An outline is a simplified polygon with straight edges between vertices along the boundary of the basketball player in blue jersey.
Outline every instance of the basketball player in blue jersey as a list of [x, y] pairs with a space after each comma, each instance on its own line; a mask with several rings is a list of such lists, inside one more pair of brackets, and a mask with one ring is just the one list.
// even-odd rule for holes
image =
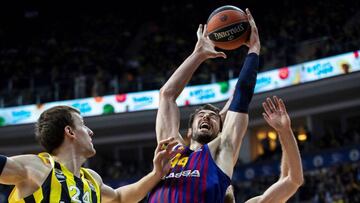
[[[170, 167], [171, 149], [175, 145], [174, 138], [170, 137], [160, 142], [156, 149], [153, 162], [154, 166], [153, 171], [137, 182], [127, 186], [121, 187], [115, 190], [103, 183], [102, 179], [95, 171], [81, 167], [87, 159], [95, 155], [95, 150], [92, 141], [94, 134], [85, 124], [78, 110], [67, 106], [57, 106], [43, 112], [37, 122], [36, 133], [37, 138], [42, 146], [46, 149], [47, 153], [41, 153], [38, 155], [22, 155], [11, 157], [6, 157], [0, 154], [0, 184], [15, 185], [15, 186], [8, 199], [10, 203], [87, 203], [113, 202], [120, 202], [127, 203], [140, 201], [160, 180], [168, 171]], [[170, 149], [163, 149], [159, 147], [166, 144]]]
[[[247, 8], [246, 12], [251, 26], [251, 33], [250, 38], [247, 44], [249, 50], [242, 69], [224, 122], [222, 122], [219, 109], [209, 104], [203, 106], [196, 110], [190, 117], [189, 126], [191, 138], [189, 147], [181, 145], [176, 146], [173, 150], [176, 154], [171, 163], [171, 170], [156, 187], [149, 193], [149, 202], [153, 203], [172, 202], [203, 202], [211, 203], [224, 202], [225, 193], [230, 184], [234, 166], [237, 160], [242, 140], [248, 125], [248, 106], [252, 98], [256, 81], [259, 52], [260, 52], [260, 42], [257, 29], [253, 18]], [[213, 44], [208, 37], [205, 26], [200, 25], [197, 34], [198, 40], [193, 52], [175, 72], [160, 90], [160, 100], [156, 123], [156, 132], [158, 142], [169, 137], [177, 137], [179, 130], [179, 109], [176, 103], [176, 99], [180, 94], [194, 73], [201, 63], [210, 58], [222, 57], [226, 58], [225, 53], [216, 51]]]

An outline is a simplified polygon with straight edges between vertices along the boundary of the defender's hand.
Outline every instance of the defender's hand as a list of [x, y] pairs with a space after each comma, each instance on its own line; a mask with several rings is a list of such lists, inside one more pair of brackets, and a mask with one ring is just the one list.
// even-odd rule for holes
[[267, 123], [277, 131], [279, 131], [291, 128], [291, 122], [282, 99], [278, 99], [275, 95], [273, 98], [274, 102], [269, 98], [265, 99], [267, 101], [262, 103], [265, 113], [263, 113], [263, 116]]
[[170, 161], [174, 155], [174, 151], [172, 151], [172, 149], [177, 143], [173, 137], [168, 138], [159, 142], [155, 151], [153, 162], [154, 167], [153, 170], [154, 174], [160, 178], [161, 178], [167, 174], [170, 168]]

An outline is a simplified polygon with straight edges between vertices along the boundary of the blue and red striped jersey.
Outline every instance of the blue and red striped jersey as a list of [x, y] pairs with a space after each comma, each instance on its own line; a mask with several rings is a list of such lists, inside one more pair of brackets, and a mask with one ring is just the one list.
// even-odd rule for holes
[[230, 178], [217, 166], [210, 153], [208, 145], [206, 145], [195, 151], [190, 150], [188, 147], [179, 145], [173, 149], [177, 151], [176, 155], [171, 162], [171, 170], [155, 188], [150, 192], [148, 197], [149, 203], [220, 203], [224, 202], [225, 192], [231, 182]]

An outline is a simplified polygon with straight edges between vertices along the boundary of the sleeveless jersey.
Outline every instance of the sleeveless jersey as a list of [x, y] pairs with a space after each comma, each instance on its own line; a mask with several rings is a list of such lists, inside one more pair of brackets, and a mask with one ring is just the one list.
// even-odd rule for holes
[[173, 149], [177, 151], [176, 156], [172, 159], [170, 171], [153, 190], [149, 193], [148, 197], [149, 203], [220, 203], [224, 202], [226, 190], [231, 182], [230, 178], [217, 166], [210, 153], [208, 145], [205, 145], [201, 148], [195, 151], [191, 150], [187, 147], [179, 145]]
[[44, 163], [50, 163], [53, 168], [44, 182], [41, 187], [36, 190], [33, 194], [25, 198], [21, 199], [18, 198], [18, 192], [15, 186], [8, 199], [9, 203], [100, 203], [100, 188], [98, 184], [89, 172], [85, 168], [81, 168], [80, 173], [80, 178], [75, 176], [64, 166], [54, 161], [50, 154], [46, 153], [41, 153], [38, 155]]

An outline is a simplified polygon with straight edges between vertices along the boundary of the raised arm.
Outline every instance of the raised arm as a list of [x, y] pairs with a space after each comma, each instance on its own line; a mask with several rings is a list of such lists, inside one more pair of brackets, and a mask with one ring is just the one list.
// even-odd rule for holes
[[157, 116], [156, 123], [156, 127], [157, 141], [167, 138], [171, 136], [176, 137], [178, 136], [179, 126], [179, 121], [180, 117], [179, 110], [176, 103], [177, 98], [191, 78], [193, 74], [202, 62], [209, 58], [213, 58], [220, 57], [226, 58], [226, 55], [222, 52], [217, 52], [215, 49], [213, 44], [208, 37], [206, 31], [206, 26], [199, 25], [197, 32], [197, 36], [198, 40], [194, 50], [192, 54], [182, 63], [172, 75], [165, 84], [160, 90], [159, 106]]
[[114, 189], [104, 184], [100, 176], [96, 172], [89, 170], [94, 176], [99, 183], [101, 190], [102, 202], [109, 203], [132, 203], [141, 201], [160, 180], [167, 173], [170, 168], [170, 160], [173, 154], [172, 149], [177, 143], [172, 136], [166, 140], [160, 141], [156, 148], [153, 163], [154, 163], [154, 167], [153, 171], [148, 174], [144, 177], [138, 181], [132, 184], [121, 187], [117, 189]]
[[[231, 176], [233, 168], [236, 163], [239, 153], [242, 140], [247, 128], [248, 122], [248, 107], [253, 95], [256, 82], [257, 71], [258, 65], [258, 61], [260, 49], [260, 42], [256, 25], [254, 20], [249, 10], [245, 9], [247, 14], [251, 28], [251, 33], [249, 41], [246, 46], [249, 46], [249, 50], [243, 66], [238, 79], [232, 98], [228, 104], [228, 110], [226, 114], [226, 105], [222, 112], [222, 115], [226, 115], [223, 131], [221, 135], [221, 141], [222, 149], [229, 151], [232, 155], [232, 160], [231, 164], [225, 167], [224, 171], [230, 171]], [[222, 157], [227, 160], [229, 159], [226, 157]], [[227, 154], [223, 155], [227, 156]]]
[[297, 190], [303, 183], [303, 173], [300, 155], [298, 147], [291, 128], [291, 122], [286, 110], [285, 106], [282, 100], [275, 97], [273, 97], [274, 103], [268, 98], [263, 104], [265, 112], [263, 115], [268, 124], [276, 130], [279, 136], [280, 141], [282, 149], [282, 154], [281, 173], [280, 178], [277, 182], [272, 185], [261, 195], [253, 198], [247, 201], [247, 203], [255, 203], [260, 202], [273, 203], [286, 202]]

